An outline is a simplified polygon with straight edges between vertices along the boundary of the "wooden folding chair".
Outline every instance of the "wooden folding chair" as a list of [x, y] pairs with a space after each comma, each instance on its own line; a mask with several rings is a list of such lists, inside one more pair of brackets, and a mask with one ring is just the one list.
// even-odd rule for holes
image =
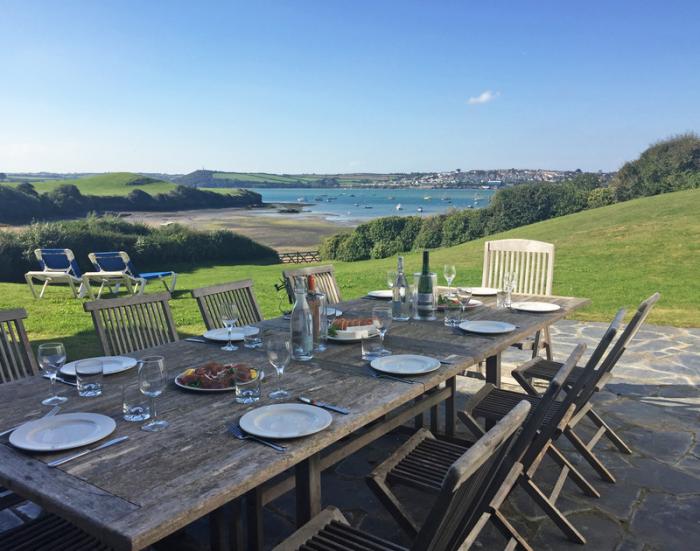
[[209, 330], [223, 327], [221, 312], [222, 307], [226, 304], [234, 304], [238, 307], [240, 315], [239, 322], [245, 325], [254, 324], [263, 320], [263, 317], [257, 302], [253, 288], [253, 281], [248, 279], [207, 287], [194, 289], [190, 292], [196, 300], [206, 327]]
[[[435, 436], [426, 430], [421, 429], [368, 476], [369, 486], [407, 534], [414, 536], [417, 530], [415, 522], [390, 488], [398, 484], [409, 486], [419, 490], [434, 493], [440, 488], [440, 484], [450, 466], [471, 444], [463, 442], [459, 443]], [[536, 441], [540, 447], [545, 444], [536, 437], [555, 421], [560, 403], [556, 400], [575, 365], [585, 349], [585, 345], [579, 345], [551, 383], [543, 397], [533, 407], [520, 435], [513, 446], [511, 452], [514, 461], [520, 461], [526, 452], [530, 451]], [[522, 547], [529, 548], [524, 539], [514, 529], [509, 532], [508, 528], [500, 527], [502, 533]], [[506, 526], [511, 526], [500, 510], [494, 509], [492, 518]], [[566, 532], [566, 535], [577, 541], [585, 540], [575, 530]], [[474, 435], [481, 436], [485, 433], [475, 422], [475, 427], [470, 427]], [[516, 481], [524, 483], [525, 472], [521, 472]]]
[[46, 514], [25, 524], [0, 534], [0, 549], [7, 551], [110, 551], [111, 548], [103, 544], [74, 525], [52, 514]]
[[166, 292], [143, 295], [136, 295], [123, 298], [103, 299], [84, 303], [85, 312], [90, 312], [104, 355], [127, 354], [179, 340], [169, 304], [170, 294]]
[[[502, 288], [505, 274], [515, 272], [516, 276], [514, 293], [533, 295], [551, 295], [552, 291], [554, 260], [555, 249], [553, 244], [534, 240], [518, 239], [505, 239], [485, 242], [482, 278], [482, 286], [489, 287]], [[540, 349], [544, 347], [547, 359], [552, 360], [551, 339], [549, 329], [545, 328], [542, 332], [537, 332], [533, 338], [512, 345], [523, 350], [531, 349], [533, 358], [537, 356]]]
[[[512, 412], [462, 454], [452, 463], [440, 485], [437, 498], [426, 520], [416, 535], [410, 548], [417, 551], [450, 551], [470, 548], [489, 520], [494, 517], [493, 511], [498, 509], [502, 500], [515, 482], [523, 466], [513, 461], [508, 453], [516, 433], [520, 429], [528, 414], [530, 407], [526, 401], [514, 408]], [[406, 548], [352, 527], [337, 509], [330, 506], [277, 547], [275, 551], [340, 549], [350, 551], [406, 551]]]
[[[0, 310], [0, 383], [7, 383], [38, 374], [38, 367], [25, 330], [23, 320], [27, 318], [27, 314], [24, 309]], [[24, 501], [21, 497], [0, 487], [0, 511]]]
[[[560, 363], [540, 358], [536, 358], [524, 364], [511, 373], [528, 394], [538, 397], [539, 393], [533, 385], [533, 379], [549, 381], [557, 370]], [[603, 435], [609, 440], [623, 453], [632, 454], [631, 450], [622, 439], [604, 420], [593, 408], [592, 404], [588, 402], [571, 422], [572, 428], [585, 417], [589, 418], [598, 429], [594, 438], [596, 443]], [[621, 345], [620, 356], [624, 351], [631, 340], [639, 329], [660, 296], [657, 292], [640, 305], [635, 320], [629, 323], [632, 327], [625, 335], [627, 342]], [[573, 373], [576, 378], [581, 371], [580, 367]], [[618, 360], [615, 360], [610, 368], [611, 370]], [[639, 312], [644, 309], [644, 313]]]
[[290, 303], [293, 303], [295, 299], [294, 292], [294, 277], [305, 277], [311, 275], [315, 275], [316, 289], [324, 293], [328, 304], [336, 304], [342, 301], [340, 290], [335, 278], [334, 267], [330, 265], [311, 267], [292, 270], [286, 270], [282, 272], [286, 290]]

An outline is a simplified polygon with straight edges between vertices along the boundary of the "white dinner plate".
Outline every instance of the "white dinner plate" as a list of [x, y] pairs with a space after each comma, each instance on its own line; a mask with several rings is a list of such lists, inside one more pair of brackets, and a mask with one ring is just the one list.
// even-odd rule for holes
[[43, 418], [25, 423], [15, 430], [10, 436], [10, 443], [14, 446], [23, 450], [42, 452], [67, 450], [87, 445], [99, 441], [113, 432], [117, 425], [112, 418], [99, 414], [81, 412], [62, 414]]
[[526, 312], [539, 313], [543, 313], [554, 312], [560, 310], [560, 305], [552, 303], [542, 302], [512, 302], [511, 307], [512, 309]]
[[384, 290], [377, 290], [371, 291], [366, 295], [373, 298], [382, 299], [393, 299], [393, 291], [389, 289]]
[[498, 289], [494, 288], [486, 287], [472, 287], [468, 289], [474, 294], [472, 295], [481, 296], [494, 296], [498, 294]]
[[337, 317], [342, 316], [343, 312], [342, 310], [333, 307], [327, 306], [326, 309], [326, 315], [329, 316], [335, 316]]
[[[122, 372], [130, 369], [137, 365], [137, 360], [133, 358], [122, 356], [102, 356], [104, 357], [86, 358], [86, 360], [98, 360], [103, 362], [103, 375], [110, 375]], [[75, 367], [76, 361], [65, 364], [60, 370], [63, 375], [76, 376]]]
[[[483, 305], [483, 302], [479, 300], [471, 298], [467, 306], [466, 305], [466, 309], [475, 308]], [[443, 311], [445, 310], [445, 306], [445, 304], [438, 305], [438, 310]]]
[[318, 407], [304, 404], [283, 403], [263, 406], [250, 411], [243, 415], [239, 422], [241, 428], [247, 433], [264, 438], [280, 439], [295, 438], [306, 436], [322, 431], [332, 423], [332, 416], [325, 410]]
[[[245, 336], [248, 336], [258, 334], [260, 330], [256, 327], [247, 326], [243, 327], [234, 327], [231, 333], [231, 341], [243, 341]], [[221, 342], [228, 342], [228, 330], [225, 328], [219, 328], [206, 331], [203, 335], [204, 339]]]
[[375, 370], [391, 374], [406, 375], [412, 375], [428, 373], [437, 370], [441, 365], [439, 360], [425, 356], [404, 354], [402, 355], [394, 355], [381, 357], [373, 360], [370, 365]]
[[494, 335], [495, 334], [502, 334], [511, 332], [515, 330], [516, 326], [506, 322], [482, 320], [478, 320], [474, 321], [467, 321], [459, 323], [459, 328], [465, 331], [474, 333]]
[[341, 342], [360, 342], [364, 338], [377, 336], [378, 332], [375, 326], [371, 326], [359, 326], [350, 330], [336, 330], [336, 335], [334, 336], [329, 335], [328, 339], [332, 341]]

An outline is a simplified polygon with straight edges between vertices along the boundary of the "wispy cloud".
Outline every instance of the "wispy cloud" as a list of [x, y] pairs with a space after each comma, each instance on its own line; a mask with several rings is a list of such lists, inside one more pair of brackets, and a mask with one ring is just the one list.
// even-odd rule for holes
[[494, 92], [490, 90], [486, 90], [477, 96], [469, 97], [467, 101], [468, 105], [473, 105], [484, 104], [494, 100], [494, 99], [500, 95], [500, 92]]

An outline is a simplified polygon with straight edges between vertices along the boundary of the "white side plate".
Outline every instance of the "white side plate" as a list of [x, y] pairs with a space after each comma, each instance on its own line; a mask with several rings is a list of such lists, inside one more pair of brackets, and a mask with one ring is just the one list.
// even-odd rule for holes
[[412, 375], [428, 373], [437, 370], [441, 365], [439, 360], [425, 356], [404, 354], [405, 355], [397, 355], [387, 356], [375, 359], [370, 364], [373, 369], [386, 373], [402, 375]]
[[247, 433], [264, 438], [280, 439], [295, 438], [306, 436], [322, 431], [332, 423], [332, 415], [319, 407], [303, 404], [282, 403], [264, 406], [250, 411], [243, 415], [239, 422], [241, 428]]
[[[247, 326], [243, 327], [235, 327], [231, 333], [231, 341], [242, 341], [247, 334], [248, 336], [258, 334], [260, 330], [256, 327]], [[220, 342], [228, 342], [228, 330], [225, 328], [219, 328], [206, 331], [203, 335], [204, 339]]]
[[505, 322], [481, 320], [475, 321], [466, 321], [459, 324], [459, 328], [465, 331], [475, 333], [491, 335], [508, 333], [513, 331], [517, 328], [512, 324]]
[[474, 294], [472, 295], [481, 296], [494, 296], [498, 294], [498, 289], [494, 288], [486, 287], [472, 287], [468, 289]]
[[99, 441], [113, 432], [116, 427], [115, 421], [111, 418], [104, 415], [91, 413], [67, 413], [39, 419], [23, 424], [10, 435], [10, 443], [14, 446], [23, 450], [43, 452], [67, 450], [83, 446]]
[[[104, 357], [87, 358], [85, 359], [95, 360], [99, 360], [103, 362], [103, 371], [104, 375], [110, 375], [122, 372], [130, 369], [137, 365], [137, 360], [133, 358], [122, 356], [102, 356]], [[73, 376], [76, 376], [75, 367], [76, 361], [65, 364], [60, 370], [62, 374]]]
[[366, 295], [373, 298], [382, 299], [393, 299], [393, 292], [389, 288], [385, 290], [377, 290], [371, 291]]
[[329, 316], [335, 316], [337, 317], [342, 316], [343, 312], [342, 310], [333, 307], [327, 306], [325, 310], [326, 310], [326, 315]]
[[514, 302], [510, 305], [512, 309], [520, 311], [536, 313], [544, 313], [553, 312], [557, 311], [561, 309], [560, 305], [552, 303], [540, 302]]

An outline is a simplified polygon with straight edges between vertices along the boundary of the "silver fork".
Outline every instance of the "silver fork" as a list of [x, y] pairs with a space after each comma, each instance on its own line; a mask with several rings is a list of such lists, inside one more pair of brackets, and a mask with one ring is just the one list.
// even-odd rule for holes
[[229, 427], [229, 432], [236, 438], [242, 440], [252, 440], [272, 448], [279, 452], [286, 452], [286, 447], [258, 437], [247, 433], [241, 429], [239, 425], [234, 424]]
[[[42, 416], [42, 418], [46, 418], [51, 417], [55, 415], [60, 411], [61, 407], [59, 406], [54, 406], [51, 410]], [[2, 437], [12, 432], [22, 425], [17, 425], [0, 433], [0, 437]]]

